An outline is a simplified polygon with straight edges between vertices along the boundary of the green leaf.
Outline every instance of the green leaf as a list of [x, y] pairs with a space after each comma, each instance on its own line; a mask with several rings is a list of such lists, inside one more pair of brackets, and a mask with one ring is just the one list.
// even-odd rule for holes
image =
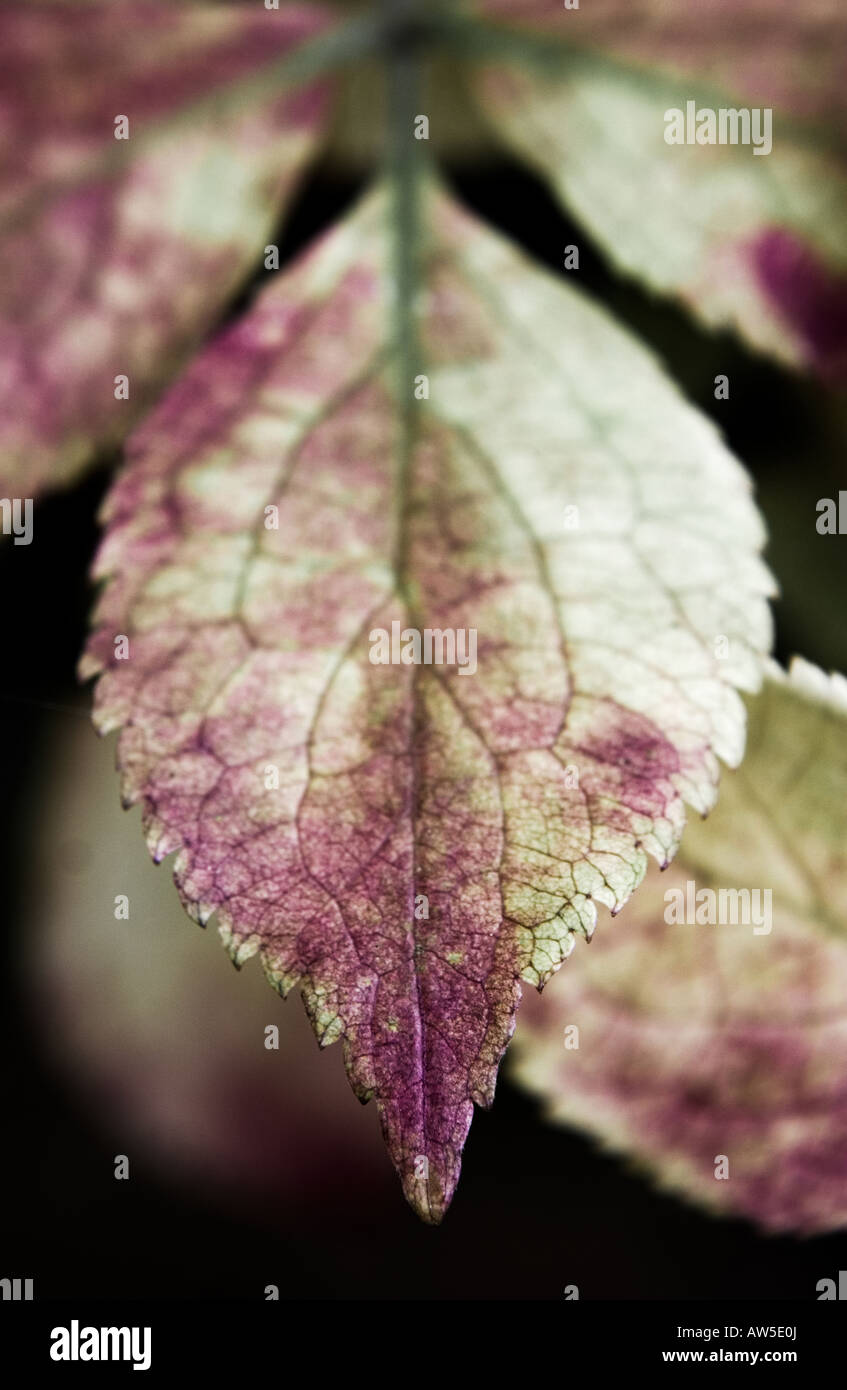
[[[491, 32], [488, 45], [496, 60], [483, 63], [476, 79], [478, 94], [496, 131], [538, 171], [620, 271], [639, 278], [653, 291], [678, 297], [705, 325], [736, 330], [750, 345], [788, 365], [812, 366], [830, 380], [847, 380], [847, 109], [843, 68], [847, 15], [839, 0], [801, 6], [790, 0], [722, 0], [706, 5], [684, 0], [592, 0], [577, 12], [537, 0], [482, 0], [477, 9], [516, 28]], [[759, 154], [752, 143], [667, 144], [667, 111], [686, 111], [690, 101], [696, 111], [772, 111], [772, 151], [762, 124]]]
[[[651, 871], [631, 908], [560, 976], [542, 1000], [527, 1001], [511, 1057], [511, 1077], [542, 1098], [551, 1120], [587, 1130], [610, 1149], [628, 1156], [663, 1186], [723, 1214], [745, 1217], [772, 1231], [822, 1232], [847, 1225], [844, 1155], [847, 1148], [847, 1014], [847, 849], [844, 844], [847, 797], [847, 681], [795, 659], [788, 677], [776, 671], [750, 706], [749, 750], [740, 769], [724, 776], [719, 805], [706, 822], [689, 825], [676, 864], [664, 875]], [[694, 902], [694, 922], [676, 921], [675, 892]], [[714, 1176], [719, 1156], [728, 1159], [728, 1181]], [[729, 892], [723, 912], [709, 893]]]
[[[540, 985], [595, 923], [598, 902], [618, 910], [642, 878], [650, 855], [667, 862], [683, 829], [684, 800], [703, 812], [715, 801], [719, 757], [734, 765], [743, 753], [744, 709], [735, 687], [756, 688], [770, 633], [761, 528], [745, 475], [711, 425], [686, 404], [649, 354], [577, 291], [560, 284], [426, 183], [415, 225], [413, 188], [399, 179], [400, 212], [380, 189], [258, 298], [251, 310], [204, 351], [128, 445], [128, 465], [109, 496], [96, 575], [106, 581], [82, 675], [100, 674], [95, 717], [102, 732], [118, 729], [124, 802], [142, 802], [148, 844], [157, 861], [176, 850], [175, 876], [187, 910], [204, 924], [212, 914], [236, 963], [257, 952], [281, 993], [299, 985], [322, 1044], [341, 1038], [356, 1094], [377, 1099], [386, 1139], [409, 1200], [427, 1220], [439, 1221], [454, 1189], [474, 1103], [489, 1104], [523, 980]], [[399, 661], [378, 664], [380, 633], [452, 632], [457, 646], [418, 664], [412, 637]], [[396, 256], [394, 226], [408, 231]], [[397, 267], [407, 296], [397, 304]]]

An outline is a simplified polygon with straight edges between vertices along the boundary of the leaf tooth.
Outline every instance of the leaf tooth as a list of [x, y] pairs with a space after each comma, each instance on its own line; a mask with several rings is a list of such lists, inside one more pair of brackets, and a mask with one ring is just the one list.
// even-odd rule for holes
[[95, 708], [92, 712], [92, 721], [99, 736], [104, 737], [121, 729], [126, 721], [123, 713], [109, 710], [105, 708]]
[[206, 903], [195, 901], [186, 901], [183, 897], [183, 904], [189, 916], [202, 927], [205, 928], [213, 914], [217, 909], [217, 905], [212, 903]]
[[89, 649], [79, 659], [77, 665], [77, 676], [80, 682], [84, 683], [96, 676], [100, 675], [105, 668], [105, 664], [100, 655], [93, 650]]
[[150, 825], [147, 835], [147, 844], [154, 862], [158, 865], [167, 857], [182, 847], [182, 841], [179, 833], [171, 828], [162, 826], [161, 822], [157, 820]]

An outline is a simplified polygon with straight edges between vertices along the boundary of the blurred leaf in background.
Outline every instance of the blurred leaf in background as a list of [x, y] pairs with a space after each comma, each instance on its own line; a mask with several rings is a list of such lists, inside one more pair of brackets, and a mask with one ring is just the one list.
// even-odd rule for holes
[[[550, 1119], [585, 1129], [607, 1148], [629, 1157], [660, 1184], [720, 1213], [747, 1217], [769, 1230], [820, 1233], [847, 1225], [847, 1007], [847, 844], [843, 830], [847, 792], [847, 682], [797, 660], [788, 678], [776, 673], [751, 704], [749, 751], [740, 769], [724, 774], [721, 800], [707, 821], [688, 826], [677, 860], [665, 875], [652, 870], [641, 891], [613, 924], [535, 1000], [526, 999], [510, 1057], [510, 1076], [542, 1099]], [[771, 931], [759, 897], [758, 927], [740, 920], [718, 923], [678, 921], [669, 896], [691, 881], [700, 890], [772, 891]], [[716, 1158], [728, 1158], [728, 1181], [715, 1178]]]

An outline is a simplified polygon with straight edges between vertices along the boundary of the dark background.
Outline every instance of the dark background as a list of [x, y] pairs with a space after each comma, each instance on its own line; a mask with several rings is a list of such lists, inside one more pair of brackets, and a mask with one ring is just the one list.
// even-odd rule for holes
[[[2, 1275], [35, 1276], [39, 1297], [258, 1298], [266, 1281], [279, 1284], [281, 1298], [378, 1299], [559, 1299], [566, 1284], [578, 1282], [582, 1299], [811, 1299], [817, 1281], [847, 1267], [847, 1234], [816, 1239], [766, 1238], [745, 1222], [717, 1219], [653, 1190], [623, 1163], [601, 1154], [589, 1139], [545, 1125], [536, 1104], [501, 1079], [493, 1111], [475, 1114], [454, 1206], [440, 1229], [424, 1228], [406, 1207], [398, 1187], [390, 1218], [350, 1191], [277, 1213], [269, 1223], [254, 1204], [219, 1203], [167, 1182], [155, 1168], [136, 1163], [129, 1184], [112, 1180], [114, 1143], [49, 1061], [50, 1008], [33, 1018], [20, 981], [20, 927], [27, 893], [28, 827], [21, 805], [51, 796], [40, 753], [76, 698], [74, 666], [84, 640], [92, 594], [86, 571], [98, 537], [95, 515], [113, 459], [103, 459], [103, 468], [67, 494], [46, 499], [37, 507], [38, 546], [0, 546], [0, 572], [6, 626], [0, 700], [4, 776], [0, 841], [4, 885], [2, 998]], [[580, 245], [578, 283], [613, 310], [656, 350], [686, 394], [722, 427], [732, 449], [752, 471], [771, 536], [767, 557], [784, 590], [776, 608], [779, 658], [798, 652], [825, 667], [847, 669], [847, 634], [842, 618], [847, 562], [840, 538], [817, 536], [815, 502], [843, 488], [843, 403], [810, 383], [756, 359], [729, 337], [702, 333], [680, 312], [613, 277], [577, 227], [569, 225], [538, 183], [512, 164], [450, 171], [458, 196], [558, 273], [566, 243]], [[359, 181], [324, 162], [304, 185], [297, 205], [277, 239], [287, 257], [338, 216], [359, 191]], [[730, 400], [716, 403], [712, 385], [718, 372], [730, 377]], [[233, 313], [247, 303], [265, 274], [261, 271], [232, 306]], [[323, 1064], [341, 1065], [335, 1049]]]

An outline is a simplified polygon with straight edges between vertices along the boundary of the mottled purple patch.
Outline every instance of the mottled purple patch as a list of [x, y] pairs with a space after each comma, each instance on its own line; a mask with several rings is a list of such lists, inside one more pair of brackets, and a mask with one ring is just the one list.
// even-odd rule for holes
[[847, 380], [847, 276], [833, 273], [809, 246], [787, 229], [778, 227], [766, 230], [751, 243], [751, 256], [758, 283], [773, 305], [803, 342], [813, 363], [829, 381]]

